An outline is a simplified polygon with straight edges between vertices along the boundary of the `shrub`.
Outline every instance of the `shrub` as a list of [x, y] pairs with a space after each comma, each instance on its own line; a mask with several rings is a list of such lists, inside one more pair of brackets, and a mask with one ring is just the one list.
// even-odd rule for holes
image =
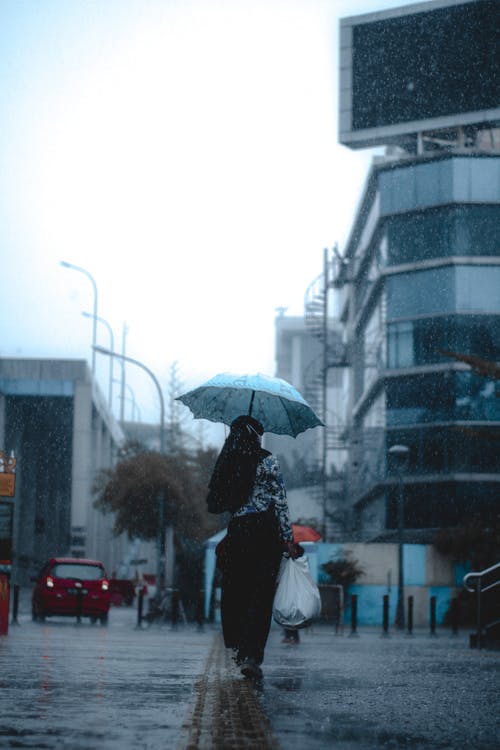
[[346, 553], [345, 557], [331, 560], [323, 564], [322, 568], [334, 584], [338, 585], [342, 585], [345, 594], [349, 586], [355, 582], [364, 575], [365, 571], [358, 561], [353, 558], [351, 554]]

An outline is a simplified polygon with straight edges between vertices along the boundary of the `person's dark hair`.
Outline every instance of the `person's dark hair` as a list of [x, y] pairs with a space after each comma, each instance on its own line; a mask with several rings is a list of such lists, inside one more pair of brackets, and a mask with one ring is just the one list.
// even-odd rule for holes
[[260, 422], [249, 415], [241, 415], [232, 422], [229, 434], [217, 459], [209, 486], [214, 492], [230, 497], [232, 509], [240, 507], [247, 501], [252, 491], [255, 479], [257, 466], [263, 455], [267, 455], [268, 451], [263, 451], [260, 444], [260, 437], [264, 431]]

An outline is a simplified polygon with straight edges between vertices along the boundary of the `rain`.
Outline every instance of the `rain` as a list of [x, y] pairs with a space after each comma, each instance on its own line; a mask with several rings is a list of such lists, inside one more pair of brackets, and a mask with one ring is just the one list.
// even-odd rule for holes
[[1, 748], [178, 748], [243, 748], [364, 750], [498, 748], [500, 733], [497, 711], [500, 635], [500, 449], [500, 96], [499, 3], [495, 0], [187, 0], [71, 0], [4, 0], [0, 7], [0, 89], [4, 115], [0, 129], [0, 231], [3, 287], [0, 344], [0, 628]]

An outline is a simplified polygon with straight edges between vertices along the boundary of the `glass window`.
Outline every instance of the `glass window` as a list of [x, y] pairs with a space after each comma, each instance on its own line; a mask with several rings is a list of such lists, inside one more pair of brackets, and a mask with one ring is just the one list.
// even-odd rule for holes
[[[390, 429], [386, 435], [386, 455], [393, 444], [406, 445], [409, 449], [409, 455], [405, 470], [405, 474], [419, 474], [423, 475], [456, 472], [495, 473], [500, 471], [500, 452], [498, 448], [500, 436], [500, 428], [492, 426], [475, 426], [452, 425], [445, 427], [427, 427], [412, 429]], [[388, 460], [388, 476], [397, 475], [397, 467]]]
[[377, 378], [380, 372], [384, 367], [386, 359], [386, 354], [385, 349], [386, 343], [384, 313], [384, 306], [381, 298], [369, 318], [365, 327], [363, 335], [364, 339], [364, 378], [363, 385], [365, 390], [368, 389]]
[[454, 410], [455, 418], [462, 420], [485, 421], [500, 421], [500, 381], [491, 380], [477, 375], [470, 371], [455, 372], [455, 406]]
[[388, 277], [386, 282], [387, 294], [387, 315], [389, 320], [400, 318], [410, 318], [422, 315], [437, 313], [468, 311], [498, 313], [500, 309], [500, 266], [447, 266], [428, 270], [403, 273]]
[[386, 387], [387, 403], [387, 426], [458, 420], [469, 421], [500, 421], [500, 381], [493, 381], [468, 371], [447, 371], [443, 372], [401, 377], [389, 380]]
[[491, 316], [475, 315], [457, 315], [453, 316], [442, 316], [389, 324], [387, 333], [388, 341], [388, 352], [387, 367], [392, 368], [402, 368], [450, 361], [448, 357], [441, 354], [442, 351], [453, 351], [475, 355], [494, 361], [500, 361], [500, 315]]
[[[427, 528], [451, 526], [455, 526], [463, 522], [463, 518], [470, 518], [479, 513], [486, 520], [495, 518], [498, 506], [498, 488], [496, 484], [487, 482], [475, 481], [471, 482], [433, 482], [414, 485], [406, 485], [404, 491], [405, 526], [416, 528]], [[396, 525], [397, 495], [398, 490], [396, 485], [393, 490], [388, 492], [387, 515], [386, 526], [393, 529]]]
[[392, 379], [387, 383], [387, 425], [412, 424], [439, 421], [448, 421], [452, 418], [454, 402], [453, 373], [449, 371], [442, 373], [436, 373]]
[[465, 255], [472, 256], [498, 256], [500, 250], [498, 230], [500, 223], [500, 205], [457, 205], [446, 207], [431, 208], [424, 211], [401, 215], [394, 215], [386, 220], [389, 265], [411, 263], [434, 258]]
[[462, 204], [467, 201], [475, 203], [497, 203], [500, 197], [500, 164], [498, 158], [482, 157], [450, 157], [445, 159], [438, 159], [429, 163], [411, 164], [381, 171], [378, 178], [380, 197], [381, 216], [385, 216], [428, 208], [438, 205]]
[[468, 426], [459, 425], [449, 430], [448, 441], [450, 448], [450, 470], [461, 472], [496, 473], [500, 471], [500, 429], [492, 426]]
[[409, 318], [425, 314], [449, 311], [453, 310], [453, 267], [437, 268], [430, 271], [422, 271], [398, 274], [387, 278], [387, 303], [388, 319], [403, 318]]
[[415, 363], [414, 342], [413, 338], [414, 326], [414, 322], [401, 322], [388, 325], [388, 368], [403, 368], [413, 366]]
[[494, 267], [468, 266], [470, 267], [458, 266], [456, 270], [455, 309], [461, 311], [500, 312], [500, 266]]
[[53, 577], [70, 579], [91, 580], [100, 580], [105, 577], [103, 567], [94, 565], [73, 563], [58, 563], [52, 568], [51, 573]]

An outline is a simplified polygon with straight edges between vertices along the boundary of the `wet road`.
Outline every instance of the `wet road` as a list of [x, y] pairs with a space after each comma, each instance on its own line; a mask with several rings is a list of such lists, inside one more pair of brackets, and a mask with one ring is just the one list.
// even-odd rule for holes
[[273, 628], [267, 650], [262, 684], [254, 684], [242, 679], [221, 643], [219, 629], [208, 626], [201, 633], [193, 626], [172, 631], [168, 625], [136, 631], [134, 609], [112, 609], [108, 628], [59, 618], [35, 625], [26, 613], [20, 617], [20, 627], [11, 626], [8, 637], [0, 638], [0, 748], [29, 748], [57, 750], [179, 750], [244, 748], [294, 750], [436, 750], [499, 750], [498, 690], [500, 686], [500, 653], [469, 650], [466, 632], [454, 638], [445, 632], [434, 639], [423, 632], [411, 638], [398, 635], [383, 639], [377, 631], [361, 631], [359, 638], [339, 637], [323, 625], [302, 633], [299, 647], [282, 644], [280, 628]]
[[194, 682], [202, 670], [213, 634], [209, 632], [199, 633], [193, 628], [171, 632], [168, 626], [138, 631], [134, 629], [135, 615], [132, 609], [112, 609], [109, 626], [91, 625], [85, 618], [79, 626], [72, 620], [52, 618], [44, 624], [33, 624], [28, 617], [20, 617], [20, 626], [10, 626], [9, 636], [0, 639], [0, 748], [26, 748], [68, 750], [121, 750], [132, 748], [139, 750], [156, 750], [175, 747], [191, 696]]

